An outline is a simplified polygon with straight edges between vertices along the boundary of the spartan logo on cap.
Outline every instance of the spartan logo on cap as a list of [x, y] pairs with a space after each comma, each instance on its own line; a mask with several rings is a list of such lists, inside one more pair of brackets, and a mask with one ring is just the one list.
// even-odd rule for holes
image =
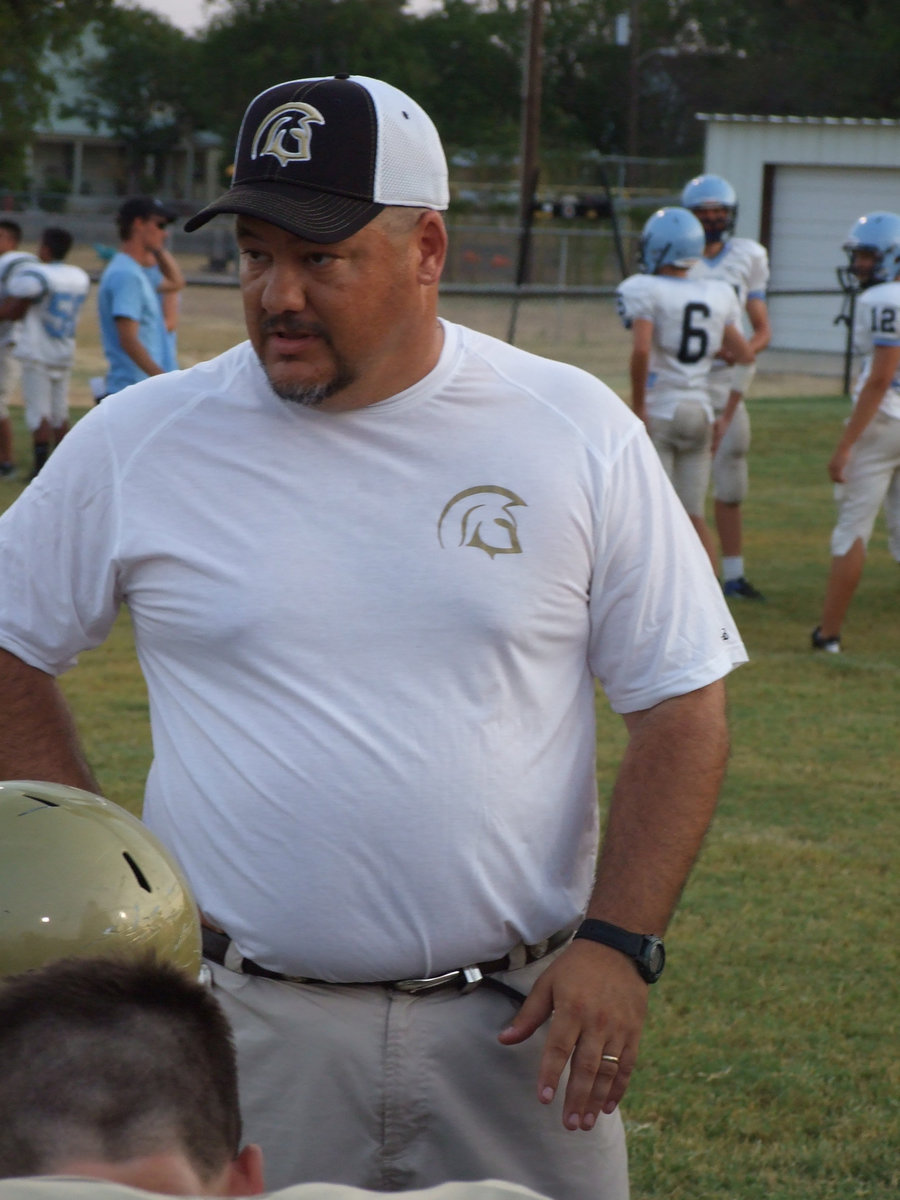
[[454, 544], [459, 547], [470, 547], [482, 550], [492, 558], [498, 554], [522, 554], [522, 549], [518, 536], [516, 519], [510, 510], [517, 506], [527, 507], [526, 502], [510, 490], [494, 485], [479, 485], [457, 493], [445, 506], [438, 520], [438, 537], [442, 548]]
[[[270, 112], [260, 124], [253, 138], [251, 149], [251, 160], [268, 155], [275, 157], [283, 168], [291, 162], [309, 160], [311, 156], [310, 145], [313, 125], [325, 125], [325, 119], [315, 106], [295, 102], [282, 105]], [[284, 143], [287, 137], [292, 138], [296, 148], [290, 148]]]

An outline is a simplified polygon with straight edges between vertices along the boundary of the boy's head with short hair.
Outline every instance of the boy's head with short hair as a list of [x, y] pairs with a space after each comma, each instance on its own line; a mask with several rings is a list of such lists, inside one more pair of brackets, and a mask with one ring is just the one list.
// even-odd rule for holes
[[234, 1044], [226, 1017], [209, 990], [176, 967], [146, 956], [134, 961], [107, 957], [67, 959], [0, 981], [0, 1177], [54, 1174], [97, 1175], [159, 1191], [160, 1170], [175, 1186], [209, 1195], [258, 1194], [262, 1185], [258, 1147], [240, 1148], [241, 1129]]

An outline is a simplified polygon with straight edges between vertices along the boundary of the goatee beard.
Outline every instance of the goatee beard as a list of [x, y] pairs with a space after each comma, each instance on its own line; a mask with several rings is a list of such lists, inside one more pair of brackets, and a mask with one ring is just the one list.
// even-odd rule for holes
[[[285, 382], [276, 382], [265, 363], [260, 358], [260, 363], [274, 392], [283, 400], [306, 407], [317, 407], [330, 397], [354, 382], [354, 376], [343, 363], [337, 360], [335, 377], [325, 382], [308, 384]], [[305, 322], [288, 312], [265, 319], [262, 323], [262, 333], [284, 332], [290, 336], [306, 332], [312, 333], [321, 338], [333, 350], [332, 342], [326, 330], [317, 323]]]
[[345, 386], [347, 381], [337, 378], [327, 383], [303, 385], [304, 384], [276, 383], [266, 371], [270, 385], [275, 393], [282, 399], [288, 402], [311, 408], [318, 407], [327, 399]]

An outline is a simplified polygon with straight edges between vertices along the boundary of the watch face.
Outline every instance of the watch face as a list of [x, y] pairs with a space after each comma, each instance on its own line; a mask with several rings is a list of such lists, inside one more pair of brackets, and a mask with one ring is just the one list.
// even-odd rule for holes
[[662, 973], [665, 963], [665, 949], [662, 940], [654, 936], [648, 936], [642, 952], [640, 965], [642, 974], [647, 981], [651, 983], [656, 981]]

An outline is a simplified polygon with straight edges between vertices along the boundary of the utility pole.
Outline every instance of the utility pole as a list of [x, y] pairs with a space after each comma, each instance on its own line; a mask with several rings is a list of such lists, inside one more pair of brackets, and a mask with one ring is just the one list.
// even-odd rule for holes
[[516, 280], [517, 293], [514, 298], [507, 341], [514, 343], [519, 298], [518, 291], [528, 279], [530, 251], [530, 238], [533, 215], [533, 204], [538, 178], [538, 152], [542, 83], [544, 0], [531, 0], [523, 72], [520, 141], [519, 241]]
[[[640, 143], [639, 129], [640, 115], [640, 61], [641, 57], [640, 40], [640, 0], [630, 0], [629, 15], [629, 57], [627, 98], [628, 102], [626, 141], [626, 153], [629, 158], [635, 158], [639, 155]], [[631, 177], [629, 183], [633, 181], [635, 174], [635, 164], [629, 164], [628, 173]]]

